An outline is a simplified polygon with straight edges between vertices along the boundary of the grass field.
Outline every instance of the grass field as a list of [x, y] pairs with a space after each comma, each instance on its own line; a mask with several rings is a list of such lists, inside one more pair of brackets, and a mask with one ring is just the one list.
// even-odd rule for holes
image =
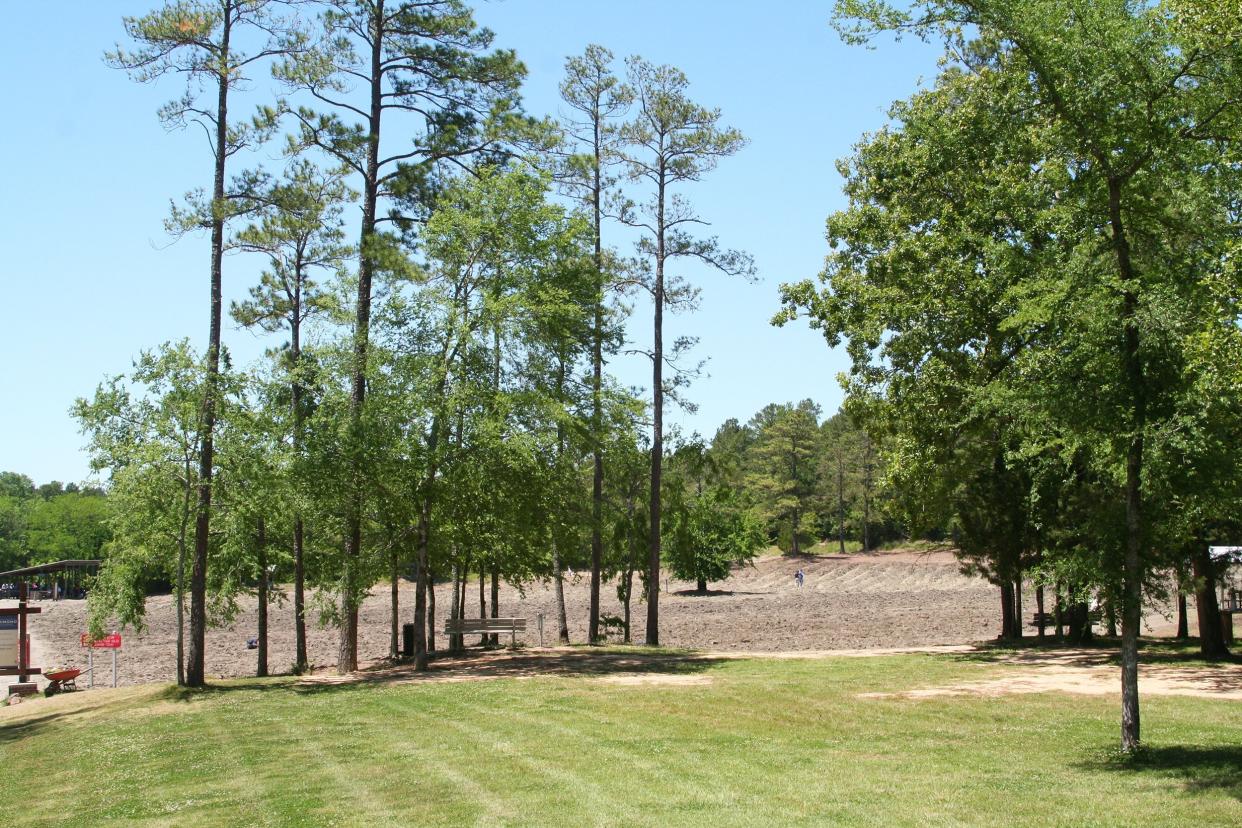
[[862, 698], [858, 695], [990, 677], [1011, 669], [977, 657], [936, 655], [814, 660], [695, 660], [647, 653], [640, 667], [593, 666], [588, 656], [576, 674], [487, 680], [306, 686], [289, 679], [229, 682], [198, 693], [148, 686], [33, 701], [0, 714], [0, 790], [7, 808], [5, 825], [428, 825], [473, 824], [552, 825], [1237, 825], [1242, 824], [1242, 704], [1232, 701], [1148, 696], [1143, 705], [1146, 752], [1139, 761], [1117, 759], [1117, 699], [1049, 693], [1001, 697]]

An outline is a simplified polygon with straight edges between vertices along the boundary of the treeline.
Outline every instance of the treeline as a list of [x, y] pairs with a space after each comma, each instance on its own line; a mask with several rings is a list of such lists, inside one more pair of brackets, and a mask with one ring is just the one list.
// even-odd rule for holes
[[1197, 594], [1202, 648], [1211, 657], [1225, 654], [1207, 544], [1238, 542], [1242, 484], [1237, 448], [1242, 437], [1242, 331], [1239, 327], [1239, 157], [1242, 103], [1238, 57], [1242, 28], [1234, 4], [1204, 0], [1151, 3], [1051, 0], [929, 0], [898, 9], [886, 3], [839, 0], [835, 22], [844, 36], [855, 43], [906, 32], [945, 42], [944, 64], [934, 85], [893, 105], [891, 126], [868, 135], [839, 167], [847, 182], [848, 207], [827, 220], [832, 251], [820, 281], [785, 286], [783, 321], [806, 314], [833, 345], [848, 342], [847, 407], [876, 439], [905, 515], [914, 527], [951, 525], [965, 560], [1003, 588], [1006, 634], [1016, 635], [1021, 582], [1030, 576], [1076, 603], [1098, 594], [1121, 624], [1122, 749], [1139, 747], [1138, 644], [1144, 593], [1165, 594], [1170, 572], [1180, 592]]
[[105, 493], [102, 489], [55, 481], [37, 485], [28, 476], [15, 472], [0, 472], [0, 572], [63, 559], [98, 559], [111, 537]]
[[[173, 584], [179, 614], [179, 681], [202, 685], [206, 625], [230, 616], [242, 591], [257, 589], [260, 601], [259, 671], [267, 672], [266, 619], [273, 582], [291, 581], [299, 671], [308, 667], [305, 626], [319, 618], [340, 629], [339, 670], [356, 668], [358, 603], [378, 581], [392, 585], [391, 651], [396, 655], [398, 618], [415, 622], [415, 664], [422, 669], [435, 645], [435, 618], [465, 614], [476, 576], [481, 603], [495, 614], [499, 581], [551, 580], [560, 599], [559, 638], [569, 638], [561, 584], [567, 567], [591, 573], [590, 639], [600, 638], [599, 591], [614, 574], [624, 604], [646, 600], [645, 641], [658, 644], [659, 569], [666, 540], [691, 557], [716, 536], [702, 508], [728, 512], [733, 556], [742, 557], [763, 540], [748, 507], [717, 493], [704, 500], [664, 474], [664, 398], [680, 402], [690, 374], [680, 368], [692, 341], [665, 336], [664, 314], [693, 309], [697, 295], [686, 266], [749, 278], [751, 258], [694, 232], [702, 223], [690, 197], [694, 184], [745, 143], [715, 110], [692, 101], [682, 72], [632, 57], [619, 68], [609, 50], [594, 45], [565, 63], [560, 120], [525, 113], [518, 93], [526, 71], [512, 51], [498, 50], [461, 0], [423, 2], [208, 0], [171, 3], [123, 23], [129, 40], [106, 58], [141, 82], [181, 78], [187, 90], [159, 112], [167, 127], [203, 127], [212, 147], [199, 161], [203, 186], [173, 208], [171, 232], [209, 235], [207, 337], [201, 348], [185, 340], [153, 348], [75, 407], [97, 470], [107, 473], [112, 543], [92, 596], [92, 624], [142, 622], [144, 588], [155, 580]], [[230, 318], [237, 327], [266, 333], [279, 343], [258, 365], [234, 365], [222, 335]], [[624, 346], [651, 359], [651, 397], [643, 400], [614, 380], [607, 367]], [[246, 300], [224, 307], [222, 283], [256, 261], [263, 264]], [[635, 307], [651, 311], [651, 340], [626, 344], [623, 326]], [[413, 607], [397, 607], [401, 576], [415, 580]]]

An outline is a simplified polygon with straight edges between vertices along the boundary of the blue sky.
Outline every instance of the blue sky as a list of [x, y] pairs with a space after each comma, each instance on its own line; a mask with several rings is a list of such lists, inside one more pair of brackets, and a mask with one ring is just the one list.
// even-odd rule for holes
[[[122, 36], [121, 15], [143, 13], [156, 5], [133, 0], [20, 4], [8, 9], [0, 41], [5, 121], [0, 140], [6, 171], [0, 189], [0, 355], [0, 469], [24, 472], [39, 482], [84, 480], [89, 472], [82, 439], [68, 410], [76, 396], [89, 396], [103, 377], [127, 371], [139, 351], [186, 335], [200, 348], [206, 338], [207, 240], [196, 236], [172, 243], [162, 228], [171, 198], [210, 182], [210, 161], [201, 134], [165, 131], [154, 114], [159, 105], [182, 90], [178, 80], [142, 86], [104, 64], [101, 54]], [[935, 72], [936, 50], [910, 39], [871, 51], [842, 44], [829, 24], [831, 2], [776, 0], [760, 4], [738, 0], [506, 0], [476, 4], [478, 20], [496, 32], [496, 45], [516, 49], [529, 69], [524, 102], [533, 114], [556, 114], [564, 59], [592, 42], [684, 70], [696, 102], [722, 108], [724, 121], [745, 133], [750, 144], [702, 182], [684, 189], [724, 244], [753, 253], [761, 280], [753, 284], [699, 272], [689, 274], [703, 290], [698, 312], [669, 319], [666, 336], [698, 335], [697, 357], [709, 359], [708, 374], [688, 391], [700, 409], [693, 415], [670, 411], [671, 421], [709, 437], [727, 417], [746, 419], [765, 404], [813, 398], [830, 414], [842, 400], [834, 378], [846, 361], [803, 323], [774, 329], [778, 284], [815, 275], [827, 250], [822, 228], [829, 213], [845, 205], [835, 164], [865, 132], [882, 126], [890, 101], [910, 94]], [[240, 364], [256, 359], [271, 344], [226, 322], [225, 340]], [[258, 261], [226, 259], [225, 299], [242, 296], [257, 274]], [[613, 366], [624, 383], [643, 384], [650, 368], [634, 357]], [[650, 322], [640, 305], [629, 332], [641, 346], [650, 342]], [[255, 94], [268, 88], [260, 77]]]

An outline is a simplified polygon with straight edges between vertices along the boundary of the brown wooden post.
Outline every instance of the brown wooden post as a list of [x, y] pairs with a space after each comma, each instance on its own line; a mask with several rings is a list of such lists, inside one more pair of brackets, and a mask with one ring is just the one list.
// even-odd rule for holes
[[28, 677], [27, 670], [29, 666], [27, 648], [27, 616], [25, 611], [27, 607], [27, 583], [25, 578], [19, 579], [18, 593], [19, 607], [20, 612], [18, 618], [19, 631], [18, 638], [18, 662], [19, 672], [18, 683], [27, 683]]

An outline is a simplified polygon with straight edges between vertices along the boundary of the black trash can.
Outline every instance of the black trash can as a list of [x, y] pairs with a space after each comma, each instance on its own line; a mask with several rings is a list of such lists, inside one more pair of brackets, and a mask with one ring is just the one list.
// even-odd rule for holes
[[411, 623], [405, 623], [402, 629], [402, 656], [409, 658], [413, 657], [414, 653], [415, 624]]

